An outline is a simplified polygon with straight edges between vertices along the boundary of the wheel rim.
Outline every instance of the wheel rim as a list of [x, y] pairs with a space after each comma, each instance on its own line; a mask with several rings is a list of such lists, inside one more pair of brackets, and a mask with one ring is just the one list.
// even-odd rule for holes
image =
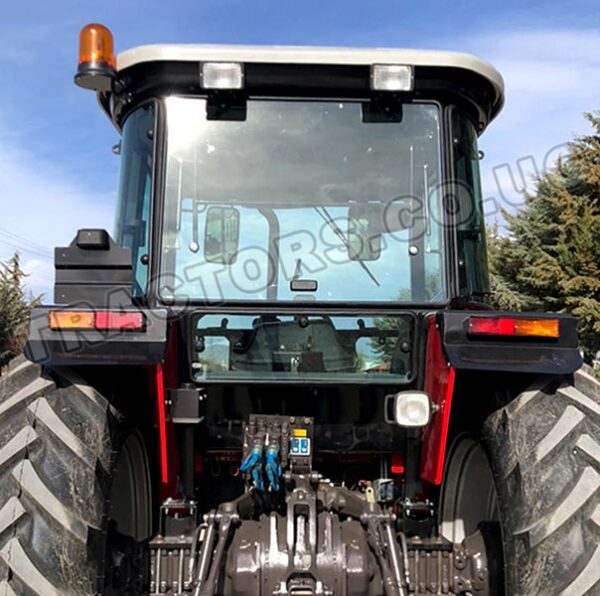
[[133, 538], [137, 543], [149, 537], [151, 532], [151, 490], [148, 459], [142, 436], [136, 431], [129, 434], [118, 457], [113, 476], [110, 500], [109, 518], [114, 524], [119, 534]]
[[440, 531], [443, 536], [454, 543], [460, 543], [467, 536], [475, 532], [481, 522], [499, 521], [497, 494], [489, 461], [481, 445], [470, 437], [463, 436], [457, 438], [451, 448], [441, 493], [440, 520]]

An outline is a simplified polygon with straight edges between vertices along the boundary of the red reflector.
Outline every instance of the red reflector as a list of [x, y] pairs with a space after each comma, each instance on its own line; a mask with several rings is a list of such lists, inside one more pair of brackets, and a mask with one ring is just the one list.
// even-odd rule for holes
[[391, 474], [396, 475], [400, 475], [404, 474], [405, 469], [404, 464], [404, 459], [402, 454], [394, 453], [391, 457], [391, 463], [390, 470]]
[[529, 337], [540, 337], [559, 338], [559, 319], [528, 319], [505, 317], [469, 317], [469, 334], [478, 335], [514, 336]]
[[104, 311], [102, 312], [97, 312], [95, 316], [95, 328], [101, 330], [141, 330], [144, 326], [144, 317], [143, 313], [137, 312], [116, 312]]

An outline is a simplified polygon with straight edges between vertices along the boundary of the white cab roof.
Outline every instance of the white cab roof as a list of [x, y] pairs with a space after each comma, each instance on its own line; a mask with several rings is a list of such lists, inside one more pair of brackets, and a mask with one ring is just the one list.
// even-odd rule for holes
[[444, 51], [405, 49], [310, 47], [277, 46], [206, 45], [190, 44], [168, 44], [164, 45], [147, 45], [125, 51], [117, 56], [117, 69], [122, 70], [139, 63], [162, 61], [229, 61], [249, 63], [282, 63], [348, 65], [367, 65], [385, 63], [455, 68], [460, 68], [472, 71], [486, 78], [493, 86], [497, 94], [497, 100], [502, 103], [504, 95], [504, 82], [499, 72], [490, 63], [468, 54]]

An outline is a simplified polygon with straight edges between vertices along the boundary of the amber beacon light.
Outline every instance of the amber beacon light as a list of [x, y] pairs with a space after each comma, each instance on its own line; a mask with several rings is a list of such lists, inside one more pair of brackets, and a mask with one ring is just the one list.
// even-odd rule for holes
[[87, 24], [80, 33], [78, 68], [75, 78], [76, 84], [84, 88], [99, 91], [110, 91], [116, 74], [116, 59], [114, 51], [114, 43], [112, 34], [108, 28], [99, 24]]

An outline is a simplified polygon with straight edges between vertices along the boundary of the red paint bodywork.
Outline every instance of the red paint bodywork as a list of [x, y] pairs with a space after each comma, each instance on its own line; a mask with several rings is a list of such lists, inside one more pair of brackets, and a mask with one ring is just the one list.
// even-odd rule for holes
[[156, 405], [156, 419], [158, 434], [158, 452], [160, 476], [160, 497], [162, 501], [169, 497], [177, 498], [178, 458], [178, 453], [174, 426], [169, 417], [166, 397], [169, 389], [176, 389], [178, 380], [177, 357], [177, 337], [176, 322], [170, 329], [165, 362], [160, 363], [153, 367], [154, 392]]
[[456, 372], [454, 368], [448, 362], [444, 352], [440, 330], [435, 316], [431, 316], [428, 321], [424, 391], [430, 396], [433, 404], [439, 409], [433, 414], [430, 424], [425, 428], [423, 435], [421, 467], [421, 478], [435, 485], [441, 485], [443, 478], [444, 466], [450, 421], [450, 417]]
[[166, 406], [163, 367], [162, 363], [158, 363], [155, 368], [156, 407], [156, 416], [158, 428], [160, 474], [161, 484], [168, 484], [169, 480], [169, 469], [167, 437], [167, 425]]

